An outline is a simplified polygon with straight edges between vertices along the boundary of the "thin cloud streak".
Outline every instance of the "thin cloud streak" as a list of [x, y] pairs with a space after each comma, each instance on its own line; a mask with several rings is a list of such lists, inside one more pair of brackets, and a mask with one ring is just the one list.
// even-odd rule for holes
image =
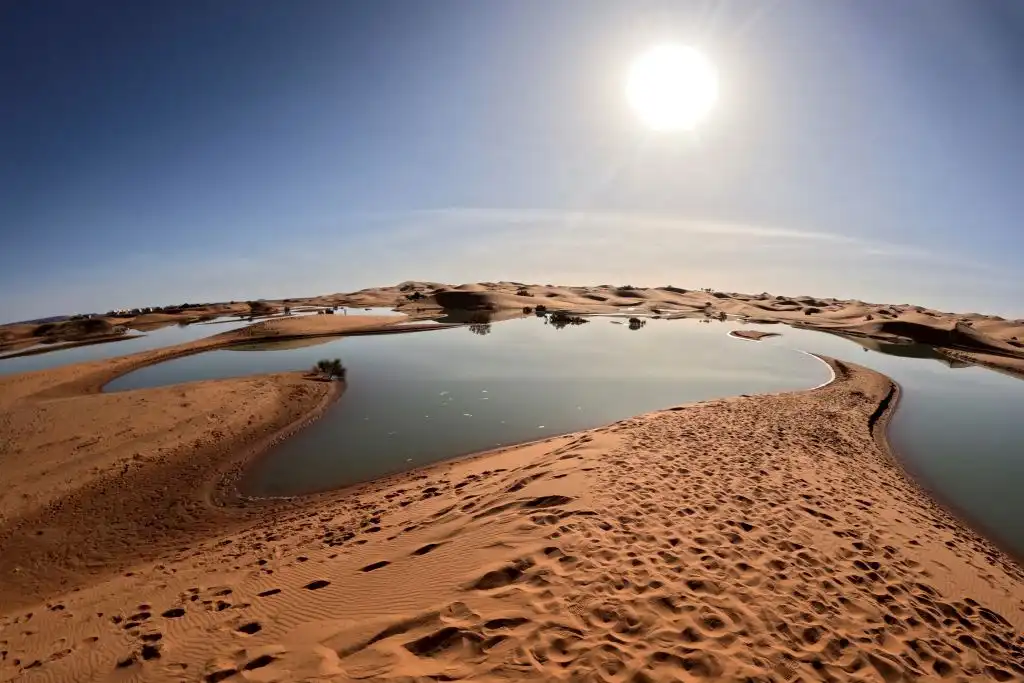
[[597, 231], [629, 231], [625, 233], [664, 232], [669, 236], [681, 233], [754, 238], [773, 241], [782, 240], [838, 244], [858, 247], [865, 254], [946, 262], [950, 260], [916, 247], [878, 242], [873, 242], [838, 234], [712, 219], [692, 219], [653, 214], [488, 208], [453, 208], [407, 212], [404, 219], [407, 223], [438, 229], [472, 226], [489, 228], [514, 226], [551, 229], [555, 228]]
[[328, 251], [304, 244], [231, 256], [191, 250], [172, 254], [137, 254], [124, 259], [117, 273], [98, 267], [67, 271], [29, 298], [5, 299], [0, 319], [11, 320], [63, 313], [104, 311], [114, 308], [173, 303], [306, 296], [395, 284], [406, 279], [454, 283], [507, 280], [570, 285], [629, 284], [648, 286], [712, 287], [727, 291], [826, 296], [895, 303], [914, 303], [949, 310], [979, 310], [1019, 316], [1024, 293], [1016, 281], [981, 265], [966, 266], [952, 257], [902, 245], [880, 243], [829, 233], [719, 220], [700, 220], [648, 214], [458, 207], [400, 212], [350, 214], [342, 227], [318, 230], [317, 241], [334, 245]]

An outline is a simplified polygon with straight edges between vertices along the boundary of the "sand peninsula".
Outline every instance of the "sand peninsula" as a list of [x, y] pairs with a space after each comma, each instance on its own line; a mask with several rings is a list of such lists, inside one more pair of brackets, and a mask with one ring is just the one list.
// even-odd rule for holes
[[880, 340], [920, 340], [945, 354], [1013, 372], [1024, 371], [1024, 321], [828, 299], [623, 287], [564, 288], [505, 283], [451, 286], [413, 282], [353, 293], [269, 303], [276, 306], [396, 306], [409, 317], [323, 316], [272, 319], [186, 345], [0, 378], [0, 467], [6, 485], [0, 495], [0, 680], [416, 680], [773, 681], [1024, 680], [1024, 573], [1019, 566], [936, 504], [902, 472], [885, 442], [885, 426], [900, 394], [889, 378], [856, 365], [826, 358], [836, 376], [830, 384], [805, 391], [709, 401], [650, 413], [603, 427], [439, 464], [340, 491], [292, 500], [244, 501], [232, 495], [231, 478], [250, 457], [315, 417], [343, 387], [289, 373], [102, 394], [104, 383], [133, 369], [178, 356], [239, 343], [417, 329], [405, 323], [457, 308], [495, 320], [528, 309], [675, 317], [728, 315]]

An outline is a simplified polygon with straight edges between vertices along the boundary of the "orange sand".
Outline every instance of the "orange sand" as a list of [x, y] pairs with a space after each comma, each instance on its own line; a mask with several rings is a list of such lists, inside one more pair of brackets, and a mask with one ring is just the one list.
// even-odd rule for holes
[[[832, 361], [836, 381], [809, 391], [711, 401], [632, 418], [605, 427], [433, 466], [344, 491], [293, 500], [250, 502], [231, 497], [230, 482], [244, 461], [321, 410], [343, 387], [290, 374], [197, 383], [108, 395], [95, 393], [111, 377], [161, 359], [248, 340], [383, 329], [394, 323], [319, 315], [226, 334], [180, 347], [0, 379], [0, 467], [7, 485], [0, 498], [0, 680], [388, 680], [771, 681], [1024, 680], [1024, 571], [937, 505], [905, 476], [887, 451], [883, 430], [899, 393], [886, 377], [854, 365]], [[534, 297], [516, 294], [519, 284], [451, 287], [454, 299], [476, 306], [536, 306], [586, 311], [588, 295], [595, 307], [628, 305], [703, 316], [706, 297], [715, 312], [787, 320], [875, 335], [943, 333], [952, 353], [989, 353], [998, 364], [1009, 358], [1019, 323], [978, 317], [951, 325], [908, 307], [888, 317], [901, 325], [878, 324], [879, 306], [847, 302], [786, 303], [650, 290], [638, 296], [608, 288], [527, 288]], [[413, 289], [386, 288], [349, 297], [361, 305], [392, 303]]]

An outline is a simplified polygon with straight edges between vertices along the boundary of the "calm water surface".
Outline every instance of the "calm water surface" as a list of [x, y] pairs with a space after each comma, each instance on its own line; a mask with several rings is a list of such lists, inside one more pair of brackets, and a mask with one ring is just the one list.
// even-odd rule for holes
[[687, 321], [651, 321], [637, 332], [606, 318], [560, 330], [535, 317], [494, 324], [398, 335], [347, 338], [310, 347], [254, 352], [221, 350], [147, 367], [114, 381], [107, 390], [131, 389], [186, 381], [309, 368], [319, 358], [341, 357], [349, 369], [347, 391], [322, 419], [280, 445], [252, 469], [242, 487], [253, 495], [286, 495], [338, 487], [463, 454], [601, 425], [651, 410], [708, 398], [808, 388], [829, 380], [830, 372], [820, 361], [788, 349], [727, 338], [722, 327]]
[[251, 324], [250, 322], [233, 317], [205, 323], [197, 323], [186, 326], [173, 325], [142, 333], [130, 329], [128, 335], [144, 334], [144, 336], [131, 339], [51, 351], [46, 353], [9, 359], [0, 358], [0, 375], [10, 374], [57, 367], [80, 362], [111, 358], [188, 342], [211, 336]]
[[953, 363], [923, 345], [888, 345], [866, 340], [855, 340], [777, 325], [747, 327], [781, 333], [781, 337], [766, 340], [765, 345], [800, 349], [848, 360], [882, 372], [899, 383], [902, 389], [900, 402], [889, 429], [889, 440], [902, 462], [926, 488], [1020, 558], [1024, 553], [1024, 381], [993, 370]]
[[[250, 325], [256, 322], [280, 317], [259, 317], [252, 321], [234, 316], [227, 316], [204, 323], [195, 323], [185, 326], [173, 325], [143, 332], [129, 329], [128, 335], [144, 334], [142, 337], [61, 350], [57, 349], [41, 354], [8, 359], [0, 355], [0, 375], [11, 374], [62, 366], [74, 363], [111, 358], [193, 341]], [[376, 307], [372, 308], [339, 308], [335, 315], [397, 316], [404, 315], [388, 308]], [[300, 317], [316, 315], [316, 311], [301, 311], [293, 313], [291, 317]]]
[[[347, 392], [322, 419], [273, 451], [250, 471], [242, 487], [253, 495], [285, 495], [337, 487], [462, 454], [604, 424], [647, 411], [707, 398], [807, 388], [829, 379], [826, 367], [795, 349], [816, 352], [868, 366], [896, 379], [904, 390], [888, 434], [902, 461], [928, 489], [1020, 558], [1024, 550], [1024, 382], [991, 370], [949, 362], [925, 346], [881, 344], [775, 325], [653, 320], [636, 332], [617, 321], [599, 317], [582, 326], [557, 329], [534, 318], [413, 334], [314, 341], [316, 345], [255, 352], [217, 351], [145, 368], [111, 383], [110, 391], [187, 381], [307, 368], [321, 358], [341, 357], [350, 370]], [[759, 344], [725, 337], [728, 330], [740, 328], [778, 332], [782, 335]]]

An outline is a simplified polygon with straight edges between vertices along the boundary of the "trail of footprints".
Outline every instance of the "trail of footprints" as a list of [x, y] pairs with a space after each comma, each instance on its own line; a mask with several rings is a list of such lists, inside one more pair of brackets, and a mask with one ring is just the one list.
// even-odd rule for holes
[[[354, 510], [333, 510], [319, 518], [320, 526], [308, 520], [309, 514], [295, 515], [292, 520], [284, 520], [270, 532], [261, 528], [237, 538], [218, 541], [214, 544], [224, 557], [249, 563], [265, 575], [274, 575], [269, 559], [258, 556], [267, 543], [284, 538], [293, 538], [292, 548], [315, 547], [318, 542], [325, 548], [340, 548], [363, 545], [367, 542], [363, 535], [380, 533], [383, 515], [405, 509], [416, 502], [436, 497], [448, 489], [459, 492], [467, 487], [500, 478], [507, 470], [498, 468], [469, 476], [455, 485], [443, 478], [419, 487], [411, 486], [388, 491], [379, 501], [362, 504]], [[166, 662], [163, 627], [170, 622], [187, 619], [194, 613], [221, 614], [229, 618], [230, 630], [240, 637], [260, 636], [264, 627], [259, 621], [231, 616], [237, 614], [244, 615], [251, 602], [235, 602], [234, 589], [222, 586], [203, 589], [194, 586], [180, 596], [177, 603], [160, 609], [144, 603], [109, 618], [110, 623], [127, 634], [135, 644], [120, 656], [113, 665], [116, 670]], [[229, 667], [214, 667], [202, 676], [205, 681], [225, 680], [243, 672], [265, 667], [276, 661], [276, 655], [264, 654]], [[563, 499], [525, 498], [506, 508], [496, 505], [472, 516], [469, 521], [481, 520], [515, 508], [527, 510], [547, 507]], [[67, 648], [52, 654], [46, 661], [23, 662], [6, 650], [0, 649], [0, 664], [10, 664], [22, 671], [30, 671], [73, 653]], [[328, 579], [316, 579], [294, 588], [273, 587], [255, 593], [253, 599], [269, 599], [287, 590], [319, 591], [332, 585]], [[427, 555], [446, 543], [439, 541], [424, 544], [410, 553], [410, 558]], [[360, 568], [366, 574], [391, 565], [392, 560], [379, 560]], [[454, 505], [433, 514], [430, 520], [435, 523], [454, 512]], [[178, 559], [199, 558], [199, 549], [183, 549]], [[478, 494], [464, 496], [470, 511], [482, 497]], [[11, 624], [28, 622], [34, 615], [27, 613], [14, 617]], [[186, 671], [190, 666], [183, 662], [170, 662], [170, 668]], [[420, 525], [412, 525], [396, 531], [400, 534], [415, 530]], [[49, 608], [55, 612], [64, 610], [64, 604], [55, 604]], [[300, 555], [293, 560], [297, 563], [308, 562], [308, 557]], [[527, 482], [542, 477], [544, 473], [530, 475]], [[522, 489], [525, 483], [511, 485], [512, 490]], [[99, 637], [91, 636], [84, 645], [94, 643]], [[328, 561], [338, 556], [329, 554]], [[362, 519], [356, 525], [352, 519]]]
[[[512, 679], [631, 681], [722, 679], [760, 681], [827, 680], [837, 677], [884, 681], [968, 678], [989, 681], [1024, 681], [1024, 639], [1002, 615], [969, 597], [945, 599], [930, 581], [928, 572], [875, 531], [870, 495], [879, 485], [897, 488], [896, 498], [918, 505], [897, 487], [906, 486], [895, 469], [882, 470], [882, 480], [852, 476], [832, 462], [832, 480], [813, 487], [799, 475], [806, 462], [768, 458], [755, 447], [739, 461], [716, 457], [715, 451], [663, 453], [665, 436], [710, 445], [714, 436], [701, 434], [698, 420], [665, 420], [617, 427], [631, 439], [602, 463], [597, 490], [607, 492], [601, 514], [572, 508], [572, 498], [557, 495], [488, 505], [485, 498], [462, 510], [476, 520], [499, 514], [526, 514], [552, 544], [478, 576], [464, 586], [465, 599], [436, 612], [392, 624], [368, 640], [339, 653], [352, 676], [360, 672], [361, 657], [367, 650], [385, 650], [390, 641], [427, 663], [426, 675], [448, 681], [490, 675]], [[947, 544], [978, 543], [937, 510], [919, 521], [955, 537]], [[843, 454], [852, 448], [841, 436], [811, 435], [816, 452]], [[508, 602], [506, 614], [474, 612], [474, 594]], [[833, 514], [832, 498], [842, 491], [865, 492], [852, 505]], [[521, 491], [539, 476], [535, 473], [517, 478], [504, 493]], [[742, 424], [753, 447], [763, 438], [754, 424]], [[399, 675], [374, 659], [380, 680]], [[833, 538], [827, 549], [817, 542], [823, 533]], [[574, 457], [570, 448], [552, 457]], [[774, 451], [782, 445], [766, 439]]]
[[[385, 530], [390, 538], [454, 521], [465, 529], [502, 520], [523, 520], [539, 543], [512, 561], [485, 569], [462, 585], [462, 599], [386, 626], [366, 640], [341, 647], [336, 654], [346, 677], [386, 680], [405, 676], [396, 649], [419, 660], [423, 674], [438, 681], [490, 676], [519, 680], [637, 681], [719, 679], [762, 681], [828, 680], [835, 676], [887, 681], [963, 677], [999, 681], [1024, 680], [1024, 638], [997, 612], [968, 597], [945, 600], [919, 565], [874, 531], [872, 492], [888, 486], [915, 516], [921, 514], [894, 467], [880, 479], [822, 460], [815, 487], [800, 475], [807, 462], [785, 457], [794, 443], [829, 457], [859, 448], [841, 433], [788, 434], [738, 407], [732, 417], [730, 439], [748, 445], [740, 457], [719, 457], [713, 444], [723, 435], [710, 433], [694, 410], [666, 413], [657, 421], [627, 420], [608, 429], [624, 438], [620, 446], [597, 461], [580, 451], [591, 439], [586, 435], [515, 471], [490, 470], [453, 482], [446, 476], [418, 476], [399, 486], [382, 486], [379, 497], [364, 496], [361, 504], [283, 519], [271, 532], [255, 530], [224, 546], [225, 555], [266, 575], [275, 574], [263, 552], [269, 542], [289, 537], [293, 549], [318, 547], [341, 554]], [[223, 613], [239, 639], [264, 637], [264, 624], [245, 616], [249, 603], [236, 600], [232, 588], [189, 589], [176, 604], [157, 609], [145, 603], [109, 619], [136, 639], [136, 646], [115, 664], [121, 669], [164, 659], [161, 625], [198, 613]], [[569, 464], [591, 476], [601, 501], [589, 510], [568, 495], [529, 495], [531, 484], [565, 477], [558, 465]], [[230, 662], [218, 661], [188, 675], [211, 683], [232, 679], [275, 663], [283, 653], [241, 649]], [[934, 528], [936, 536], [908, 542], [978, 543], [937, 510], [914, 521]], [[382, 557], [355, 570], [368, 574], [433, 553], [449, 541], [439, 537], [400, 557]], [[272, 600], [286, 591], [332, 591], [331, 581], [321, 577], [303, 584], [265, 588], [246, 600]], [[418, 502], [449, 494], [455, 502], [426, 518], [400, 527]], [[855, 501], [839, 514], [829, 502], [842, 491]], [[819, 543], [821, 533], [833, 538], [827, 549]], [[20, 615], [9, 624], [25, 624], [32, 615]], [[14, 662], [23, 671], [43, 664]], [[0, 649], [0, 661], [10, 664], [10, 652]], [[992, 551], [989, 564], [1002, 562]]]

